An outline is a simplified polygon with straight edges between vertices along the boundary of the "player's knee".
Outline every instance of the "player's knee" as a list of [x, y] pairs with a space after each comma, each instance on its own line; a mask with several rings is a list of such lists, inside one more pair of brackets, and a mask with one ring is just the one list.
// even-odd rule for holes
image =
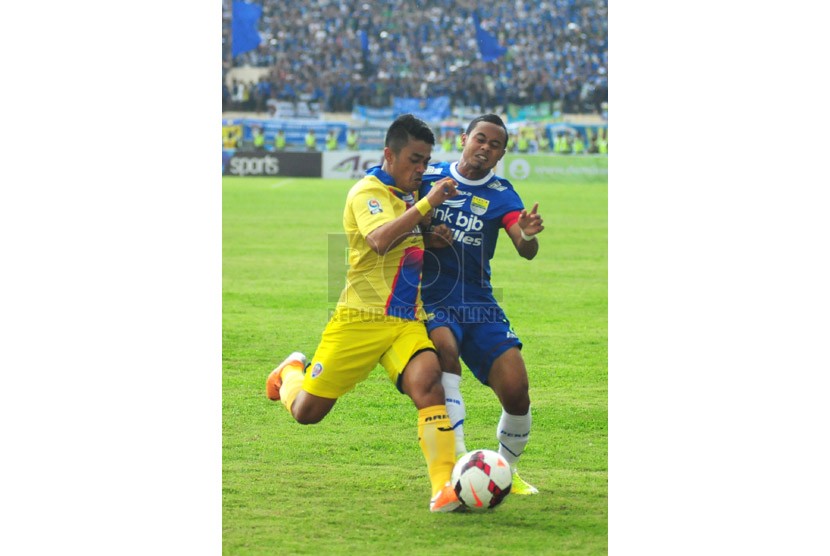
[[456, 350], [440, 351], [439, 349], [439, 360], [442, 371], [460, 375], [461, 373], [461, 366], [458, 358], [458, 354]]
[[530, 400], [528, 396], [511, 399], [503, 399], [502, 402], [503, 409], [510, 415], [525, 415], [528, 413], [530, 405]]
[[460, 365], [458, 361], [459, 356], [457, 344], [449, 332], [444, 333], [445, 328], [439, 328], [438, 331], [432, 333], [430, 337], [436, 348], [438, 356], [442, 369], [446, 372], [455, 372], [456, 368], [460, 371]]
[[505, 411], [512, 415], [525, 415], [529, 409], [530, 403], [528, 384], [527, 381], [518, 381], [515, 383], [508, 383], [500, 386], [496, 393]]
[[300, 412], [294, 414], [294, 417], [297, 423], [303, 425], [309, 425], [319, 423], [323, 419], [322, 415], [307, 414]]
[[408, 366], [403, 375], [403, 390], [413, 401], [418, 408], [443, 404], [445, 400], [444, 390], [441, 380], [441, 372], [436, 359], [426, 357], [417, 364]]
[[292, 408], [292, 415], [297, 423], [303, 425], [307, 425], [319, 423], [326, 415], [327, 411], [321, 411], [317, 408], [309, 405], [295, 402]]
[[443, 396], [443, 386], [441, 380], [441, 369], [437, 366], [431, 365], [421, 369], [413, 383], [413, 391], [419, 396]]

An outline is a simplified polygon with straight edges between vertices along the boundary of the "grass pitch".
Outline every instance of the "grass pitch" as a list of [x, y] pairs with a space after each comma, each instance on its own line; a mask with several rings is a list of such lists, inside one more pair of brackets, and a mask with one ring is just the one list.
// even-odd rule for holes
[[[550, 183], [525, 181], [514, 184], [528, 208], [537, 201], [545, 223], [538, 257], [532, 261], [521, 260], [503, 233], [492, 266], [494, 288], [500, 291], [502, 305], [524, 344], [523, 354], [529, 371], [533, 421], [530, 441], [519, 466], [523, 477], [541, 490], [539, 496], [509, 496], [500, 507], [489, 513], [430, 514], [427, 507], [431, 488], [417, 440], [416, 411], [408, 397], [398, 394], [380, 369], [339, 401], [323, 423], [307, 427], [296, 424], [281, 404], [266, 400], [263, 384], [268, 373], [292, 350], [312, 356], [343, 279], [342, 268], [332, 269], [329, 254], [330, 234], [340, 234], [344, 198], [353, 181], [300, 178], [223, 178], [223, 553], [230, 555], [279, 554], [459, 554], [477, 550], [491, 555], [542, 554], [581, 555], [608, 553], [607, 362], [607, 179], [565, 176]], [[461, 384], [467, 407], [467, 447], [496, 449], [495, 430], [501, 410], [495, 396], [466, 370]]]

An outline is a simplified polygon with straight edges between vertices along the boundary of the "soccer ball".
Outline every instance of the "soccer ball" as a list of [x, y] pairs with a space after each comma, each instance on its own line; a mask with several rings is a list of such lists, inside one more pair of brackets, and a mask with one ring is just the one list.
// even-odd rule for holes
[[478, 449], [466, 454], [456, 462], [451, 475], [451, 483], [460, 501], [468, 508], [472, 510], [484, 510], [491, 509], [499, 505], [510, 492], [512, 485], [512, 475], [510, 467], [505, 458], [495, 451], [484, 449]]

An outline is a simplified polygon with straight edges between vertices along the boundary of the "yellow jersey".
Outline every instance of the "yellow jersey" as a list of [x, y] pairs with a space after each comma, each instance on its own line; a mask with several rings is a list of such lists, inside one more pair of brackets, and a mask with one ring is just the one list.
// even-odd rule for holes
[[391, 316], [411, 320], [425, 320], [421, 301], [420, 288], [424, 249], [423, 239], [417, 226], [407, 238], [383, 255], [376, 253], [367, 243], [366, 236], [380, 226], [399, 217], [417, 201], [413, 193], [408, 193], [394, 186], [393, 178], [379, 167], [375, 167], [351, 188], [348, 194], [343, 216], [343, 223], [349, 246], [349, 267], [346, 277], [346, 285], [340, 296], [337, 307], [357, 309], [370, 313], [374, 316]]

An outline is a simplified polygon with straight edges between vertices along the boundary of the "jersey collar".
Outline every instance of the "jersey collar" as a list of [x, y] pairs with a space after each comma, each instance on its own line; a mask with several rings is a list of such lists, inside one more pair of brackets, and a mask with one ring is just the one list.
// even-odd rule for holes
[[366, 171], [366, 176], [374, 176], [385, 185], [391, 193], [408, 204], [414, 203], [414, 198], [412, 194], [397, 187], [393, 178], [379, 166], [373, 166]]
[[374, 176], [387, 186], [395, 186], [395, 182], [391, 175], [384, 171], [380, 165], [369, 168], [366, 172], [366, 176]]
[[450, 165], [450, 172], [455, 180], [458, 182], [468, 186], [480, 186], [485, 184], [491, 180], [495, 175], [492, 169], [482, 178], [478, 180], [471, 180], [462, 176], [457, 169], [458, 160]]

